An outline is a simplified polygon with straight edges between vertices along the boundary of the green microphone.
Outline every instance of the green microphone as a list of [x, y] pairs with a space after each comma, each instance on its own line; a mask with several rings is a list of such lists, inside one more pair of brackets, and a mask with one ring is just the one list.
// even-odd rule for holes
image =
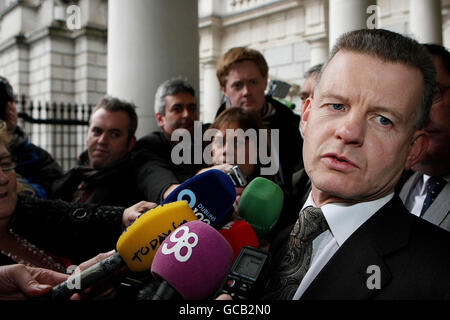
[[238, 216], [250, 224], [258, 236], [263, 238], [267, 236], [278, 220], [283, 206], [284, 195], [282, 189], [275, 183], [265, 178], [257, 177], [249, 183], [242, 193], [238, 206]]

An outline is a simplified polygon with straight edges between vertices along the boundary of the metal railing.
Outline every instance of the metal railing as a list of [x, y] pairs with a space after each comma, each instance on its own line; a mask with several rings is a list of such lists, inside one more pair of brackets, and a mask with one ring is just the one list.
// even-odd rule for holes
[[28, 101], [26, 96], [21, 95], [17, 104], [18, 114], [19, 119], [18, 124], [29, 136], [30, 142], [41, 147], [50, 153], [56, 161], [60, 164], [65, 172], [76, 165], [78, 155], [86, 148], [86, 139], [88, 128], [89, 119], [93, 106], [91, 105], [66, 103], [44, 102], [46, 103]]

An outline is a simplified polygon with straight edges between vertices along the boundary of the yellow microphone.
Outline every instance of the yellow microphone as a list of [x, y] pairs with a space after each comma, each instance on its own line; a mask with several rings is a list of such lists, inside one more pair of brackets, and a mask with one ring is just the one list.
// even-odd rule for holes
[[111, 256], [107, 258], [76, 275], [78, 286], [73, 286], [73, 279], [70, 278], [56, 286], [47, 294], [42, 298], [46, 299], [61, 300], [70, 298], [74, 293], [79, 292], [125, 267], [134, 272], [138, 272], [150, 270], [154, 256], [159, 247], [169, 234], [186, 222], [197, 220], [196, 216], [185, 200], [181, 200], [156, 207], [144, 213], [131, 225], [120, 236], [116, 245], [117, 252]]

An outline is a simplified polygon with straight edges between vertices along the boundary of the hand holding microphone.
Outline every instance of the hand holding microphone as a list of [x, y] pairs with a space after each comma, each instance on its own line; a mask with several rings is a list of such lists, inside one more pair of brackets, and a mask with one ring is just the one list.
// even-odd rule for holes
[[70, 278], [66, 281], [53, 288], [44, 298], [55, 299], [67, 299], [73, 294], [89, 287], [101, 280], [125, 268], [127, 268], [134, 272], [144, 271], [149, 269], [153, 261], [154, 256], [161, 243], [164, 241], [169, 234], [181, 225], [187, 222], [197, 220], [197, 218], [185, 201], [179, 201], [157, 207], [148, 211], [142, 215], [130, 226], [125, 230], [119, 238], [116, 247], [118, 252], [76, 275], [78, 282]]

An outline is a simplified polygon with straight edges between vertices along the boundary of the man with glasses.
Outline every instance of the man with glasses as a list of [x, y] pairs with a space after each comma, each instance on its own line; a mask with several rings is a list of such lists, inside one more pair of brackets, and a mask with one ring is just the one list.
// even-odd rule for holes
[[432, 56], [435, 67], [437, 72], [436, 77], [436, 85], [433, 98], [433, 102], [428, 121], [425, 128], [429, 135], [429, 144], [426, 153], [419, 163], [412, 168], [415, 172], [406, 182], [400, 192], [400, 196], [408, 210], [412, 213], [446, 230], [450, 231], [450, 180], [450, 52], [442, 46], [434, 44], [426, 44], [424, 45]]
[[60, 166], [47, 151], [31, 143], [25, 132], [17, 125], [18, 118], [16, 109], [15, 98], [12, 87], [6, 78], [0, 76], [0, 119], [6, 123], [8, 133], [12, 135], [12, 139], [10, 143], [11, 152], [17, 159], [17, 164], [16, 171], [27, 185], [31, 186], [33, 193], [37, 196], [43, 198], [47, 198], [51, 191], [51, 184], [63, 175], [63, 171]]

